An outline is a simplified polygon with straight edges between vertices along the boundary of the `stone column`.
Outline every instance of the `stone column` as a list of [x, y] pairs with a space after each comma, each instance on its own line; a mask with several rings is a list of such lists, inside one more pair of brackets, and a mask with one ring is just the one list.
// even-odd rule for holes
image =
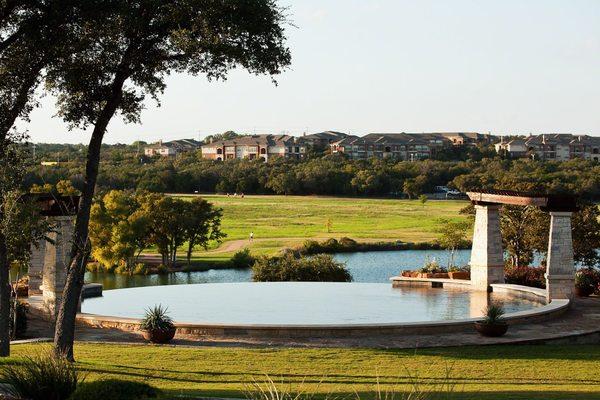
[[43, 300], [46, 310], [53, 316], [57, 308], [60, 303], [66, 279], [66, 274], [70, 256], [72, 236], [73, 234], [73, 216], [58, 216], [50, 218], [53, 227], [51, 232], [47, 236], [53, 243], [47, 243], [45, 253], [43, 275]]
[[45, 254], [46, 244], [47, 243], [45, 239], [41, 239], [37, 245], [38, 246], [32, 245], [31, 248], [31, 258], [29, 267], [28, 271], [29, 283], [29, 287], [28, 291], [29, 295], [36, 294], [41, 294], [42, 277]]
[[547, 301], [549, 302], [554, 299], [571, 299], [574, 295], [574, 284], [575, 272], [573, 250], [571, 220], [572, 212], [550, 212], [551, 218], [548, 249], [547, 260], [546, 282], [547, 286]]
[[471, 284], [474, 289], [488, 291], [490, 283], [504, 283], [504, 265], [502, 241], [500, 229], [499, 214], [499, 205], [475, 205], [476, 213], [470, 264], [471, 270]]

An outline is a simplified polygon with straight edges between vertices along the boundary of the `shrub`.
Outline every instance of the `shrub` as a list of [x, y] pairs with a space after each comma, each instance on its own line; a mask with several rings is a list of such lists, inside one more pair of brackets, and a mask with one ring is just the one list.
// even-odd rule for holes
[[158, 390], [146, 383], [113, 379], [104, 379], [92, 382], [87, 382], [79, 386], [70, 399], [71, 400], [131, 400], [155, 398], [158, 397]]
[[447, 268], [441, 267], [435, 258], [431, 260], [430, 261], [428, 257], [427, 259], [424, 266], [419, 270], [419, 272], [426, 273], [442, 273], [447, 272]]
[[339, 241], [339, 245], [345, 249], [354, 249], [357, 247], [358, 243], [354, 240], [350, 238], [346, 237], [342, 237]]
[[352, 281], [352, 277], [344, 263], [336, 262], [331, 255], [321, 254], [313, 256], [300, 258], [295, 258], [290, 254], [279, 257], [261, 257], [257, 259], [253, 266], [253, 280], [259, 282], [290, 281], [344, 282], [348, 282]]
[[516, 267], [505, 267], [505, 279], [506, 283], [539, 288], [546, 288], [546, 283], [545, 277], [544, 275], [546, 271], [544, 267], [539, 267], [520, 266]]
[[0, 371], [0, 379], [5, 385], [3, 389], [8, 392], [11, 396], [22, 399], [39, 400], [61, 400], [68, 399], [75, 390], [79, 382], [81, 381], [80, 376], [76, 370], [74, 364], [62, 357], [54, 357], [50, 355], [45, 355], [37, 357], [26, 357], [22, 363], [10, 365], [3, 365]]
[[23, 337], [26, 332], [28, 324], [28, 315], [29, 308], [28, 304], [21, 301], [13, 298], [11, 301], [9, 327], [11, 334], [13, 331], [13, 320], [15, 324], [14, 329], [14, 338], [19, 338]]
[[149, 272], [149, 268], [143, 263], [136, 263], [133, 270], [133, 274], [136, 275], [147, 275]]
[[494, 324], [503, 323], [502, 318], [505, 313], [503, 307], [499, 304], [495, 303], [491, 303], [484, 309], [484, 318], [483, 322], [487, 324]]
[[169, 268], [163, 264], [161, 264], [157, 266], [157, 273], [162, 275], [170, 273], [169, 272]]
[[592, 268], [585, 268], [578, 271], [575, 276], [575, 286], [587, 293], [591, 294], [600, 292], [600, 272]]
[[301, 251], [302, 253], [307, 254], [315, 254], [323, 252], [322, 247], [318, 241], [314, 240], [305, 240], [302, 246]]
[[169, 331], [174, 328], [173, 320], [167, 314], [168, 309], [161, 306], [163, 305], [157, 305], [150, 309], [147, 309], [144, 317], [140, 325], [140, 329], [147, 331]]
[[251, 267], [255, 263], [255, 258], [250, 254], [250, 250], [248, 248], [244, 248], [244, 249], [236, 252], [231, 259], [231, 263], [233, 268], [242, 269], [246, 269]]

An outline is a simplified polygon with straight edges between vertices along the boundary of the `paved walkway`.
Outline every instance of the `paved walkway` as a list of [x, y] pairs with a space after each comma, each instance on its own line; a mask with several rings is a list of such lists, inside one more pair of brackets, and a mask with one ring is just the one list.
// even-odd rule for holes
[[[409, 348], [478, 345], [542, 343], [591, 343], [600, 344], [600, 297], [576, 299], [572, 308], [560, 317], [544, 322], [512, 326], [503, 338], [483, 338], [474, 331], [470, 332], [429, 335], [389, 336], [384, 335], [365, 338], [346, 338], [280, 339], [250, 338], [206, 339], [181, 335], [177, 335], [171, 345], [190, 346], [237, 346], [260, 347], [273, 346], [296, 347], [360, 347], [383, 348]], [[145, 343], [139, 332], [125, 332], [114, 329], [98, 328], [79, 325], [76, 336], [78, 341], [95, 342], [136, 343]], [[35, 317], [31, 319], [28, 334], [30, 338], [48, 338], [52, 336], [52, 329], [47, 321]]]

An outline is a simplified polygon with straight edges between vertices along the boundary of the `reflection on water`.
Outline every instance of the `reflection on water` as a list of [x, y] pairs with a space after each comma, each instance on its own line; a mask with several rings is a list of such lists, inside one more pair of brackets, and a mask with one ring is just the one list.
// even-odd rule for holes
[[488, 301], [500, 302], [508, 313], [536, 307], [541, 304], [496, 293], [491, 293], [411, 287], [392, 288], [390, 284], [374, 284], [314, 283], [286, 282], [282, 283], [258, 283], [204, 284], [135, 288], [105, 292], [102, 298], [86, 299], [81, 306], [84, 312], [123, 317], [141, 317], [147, 307], [160, 303], [168, 307], [170, 313], [176, 321], [187, 322], [239, 324], [334, 324], [389, 323], [459, 319], [480, 316]]
[[[422, 267], [428, 256], [431, 260], [435, 259], [442, 267], [448, 263], [448, 252], [441, 250], [407, 250], [405, 251], [390, 251], [338, 254], [334, 256], [337, 260], [345, 262], [353, 277], [355, 282], [376, 283], [382, 283], [389, 282], [389, 278], [399, 274], [402, 270], [414, 269]], [[218, 269], [198, 272], [179, 272], [161, 276], [154, 275], [146, 276], [132, 276], [98, 273], [86, 273], [86, 282], [93, 282], [102, 283], [106, 290], [120, 288], [163, 285], [207, 283], [251, 282], [251, 270]], [[470, 250], [461, 250], [456, 252], [455, 263], [459, 265], [467, 264], [470, 256]]]

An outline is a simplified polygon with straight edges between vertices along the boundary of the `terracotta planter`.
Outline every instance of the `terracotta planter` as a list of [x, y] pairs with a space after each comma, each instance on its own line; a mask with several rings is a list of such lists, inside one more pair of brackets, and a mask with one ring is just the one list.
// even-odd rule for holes
[[490, 337], [498, 337], [503, 336], [507, 332], [508, 328], [508, 324], [504, 323], [489, 324], [482, 322], [475, 322], [475, 327], [478, 332], [483, 336]]
[[412, 277], [412, 271], [402, 271], [401, 276], [404, 277]]
[[420, 273], [415, 271], [411, 271], [410, 276], [410, 277], [414, 278], [418, 278], [420, 277]]
[[589, 297], [594, 292], [593, 288], [575, 286], [574, 293], [579, 297]]
[[418, 273], [418, 278], [432, 278], [433, 276], [433, 274], [431, 273]]
[[434, 278], [443, 279], [448, 279], [449, 277], [448, 273], [434, 273], [432, 277]]
[[449, 272], [448, 274], [450, 279], [467, 280], [471, 279], [470, 278], [470, 272], [464, 271], [456, 271], [454, 272]]
[[166, 343], [172, 340], [176, 332], [175, 328], [167, 331], [161, 330], [144, 331], [144, 338], [149, 341], [160, 344]]

